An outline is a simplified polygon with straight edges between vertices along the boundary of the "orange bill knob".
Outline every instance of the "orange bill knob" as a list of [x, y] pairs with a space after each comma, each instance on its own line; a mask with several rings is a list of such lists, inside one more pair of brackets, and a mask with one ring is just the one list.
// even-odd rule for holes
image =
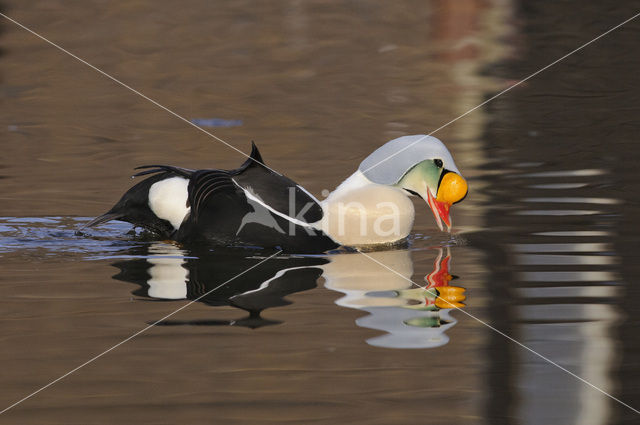
[[450, 232], [451, 227], [450, 208], [453, 203], [460, 202], [467, 195], [468, 187], [465, 179], [453, 172], [448, 171], [443, 175], [435, 198], [432, 197], [431, 192], [427, 189], [427, 202], [433, 213], [436, 219], [436, 222], [442, 231], [444, 222]]
[[436, 200], [450, 206], [451, 205], [462, 200], [467, 194], [468, 190], [468, 186], [465, 179], [459, 175], [453, 172], [448, 172], [443, 176], [438, 189], [436, 197]]

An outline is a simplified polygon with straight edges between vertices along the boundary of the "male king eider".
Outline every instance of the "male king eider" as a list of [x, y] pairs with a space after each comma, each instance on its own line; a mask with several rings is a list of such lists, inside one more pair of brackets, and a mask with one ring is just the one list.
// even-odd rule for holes
[[266, 167], [255, 143], [248, 159], [235, 170], [191, 170], [173, 166], [153, 165], [138, 167], [145, 170], [133, 176], [152, 175], [131, 188], [108, 212], [92, 220], [85, 226], [92, 226], [112, 220], [122, 220], [155, 232], [159, 237], [172, 239], [180, 242], [269, 247], [278, 247], [286, 251], [307, 252], [323, 252], [341, 246], [353, 247], [396, 243], [405, 239], [411, 231], [414, 220], [414, 208], [409, 196], [419, 195], [430, 207], [441, 231], [444, 223], [450, 230], [451, 222], [449, 211], [451, 205], [464, 199], [467, 193], [467, 182], [461, 177], [450, 153], [441, 141], [431, 136], [416, 135], [397, 138], [385, 144], [363, 160], [357, 171], [336, 188], [325, 200], [320, 201], [296, 183]]

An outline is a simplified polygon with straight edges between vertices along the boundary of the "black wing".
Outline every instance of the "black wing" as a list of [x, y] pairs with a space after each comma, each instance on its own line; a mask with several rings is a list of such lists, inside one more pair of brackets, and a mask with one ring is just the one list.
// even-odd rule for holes
[[323, 218], [323, 210], [316, 200], [292, 180], [267, 168], [264, 163], [256, 145], [252, 141], [252, 150], [250, 156], [240, 168], [230, 171], [233, 179], [242, 188], [258, 198], [271, 208], [280, 213], [307, 223], [314, 223]]
[[196, 242], [268, 247], [278, 246], [287, 251], [312, 252], [322, 252], [337, 247], [336, 243], [320, 231], [295, 224], [286, 218], [273, 213], [262, 203], [248, 198], [244, 188], [235, 182], [235, 171], [215, 170], [198, 170], [191, 175], [188, 190], [188, 202], [191, 209], [188, 216], [173, 237], [180, 242]]
[[223, 197], [218, 201], [222, 201], [231, 197], [237, 197], [240, 203], [247, 203], [244, 195], [232, 181], [230, 173], [224, 170], [201, 170], [193, 173], [189, 182], [188, 191], [188, 204], [191, 208], [191, 214], [196, 221], [206, 212], [203, 207], [210, 204], [212, 202], [206, 203], [208, 199], [218, 196]]
[[193, 172], [189, 181], [187, 202], [190, 210], [188, 215], [174, 236], [176, 240], [183, 242], [189, 241], [194, 242], [215, 242], [225, 244], [235, 244], [238, 240], [237, 233], [243, 217], [252, 211], [252, 207], [248, 203], [245, 195], [242, 189], [232, 182], [230, 172], [223, 170], [200, 170]]

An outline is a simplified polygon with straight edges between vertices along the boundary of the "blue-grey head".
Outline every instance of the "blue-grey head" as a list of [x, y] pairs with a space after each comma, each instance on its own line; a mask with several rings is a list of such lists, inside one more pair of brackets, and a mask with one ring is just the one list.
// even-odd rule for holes
[[431, 209], [441, 230], [443, 221], [450, 230], [451, 222], [449, 212], [451, 205], [461, 201], [466, 197], [468, 190], [466, 180], [461, 176], [452, 156], [444, 144], [437, 138], [425, 135], [412, 135], [398, 138], [388, 142], [369, 155], [359, 166], [359, 171], [371, 182], [378, 184], [393, 186], [403, 189], [410, 195], [416, 195], [422, 197], [427, 203]]

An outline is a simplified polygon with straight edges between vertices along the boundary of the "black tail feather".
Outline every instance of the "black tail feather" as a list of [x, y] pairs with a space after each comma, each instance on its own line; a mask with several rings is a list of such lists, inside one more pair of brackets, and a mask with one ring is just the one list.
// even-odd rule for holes
[[119, 219], [123, 217], [123, 214], [119, 213], [111, 212], [111, 211], [106, 213], [95, 218], [82, 226], [80, 230], [83, 230], [89, 227], [93, 227], [100, 224], [113, 220]]
[[192, 170], [179, 167], [164, 165], [145, 165], [134, 168], [137, 170], [142, 169], [146, 170], [136, 173], [131, 177], [137, 177], [152, 174], [163, 172], [172, 172], [177, 174], [186, 178], [190, 178], [194, 171]]
[[263, 160], [261, 155], [255, 143], [252, 140], [252, 147], [250, 155], [244, 163], [237, 169], [231, 171], [236, 174], [244, 171], [248, 168], [254, 166], [267, 167]]

